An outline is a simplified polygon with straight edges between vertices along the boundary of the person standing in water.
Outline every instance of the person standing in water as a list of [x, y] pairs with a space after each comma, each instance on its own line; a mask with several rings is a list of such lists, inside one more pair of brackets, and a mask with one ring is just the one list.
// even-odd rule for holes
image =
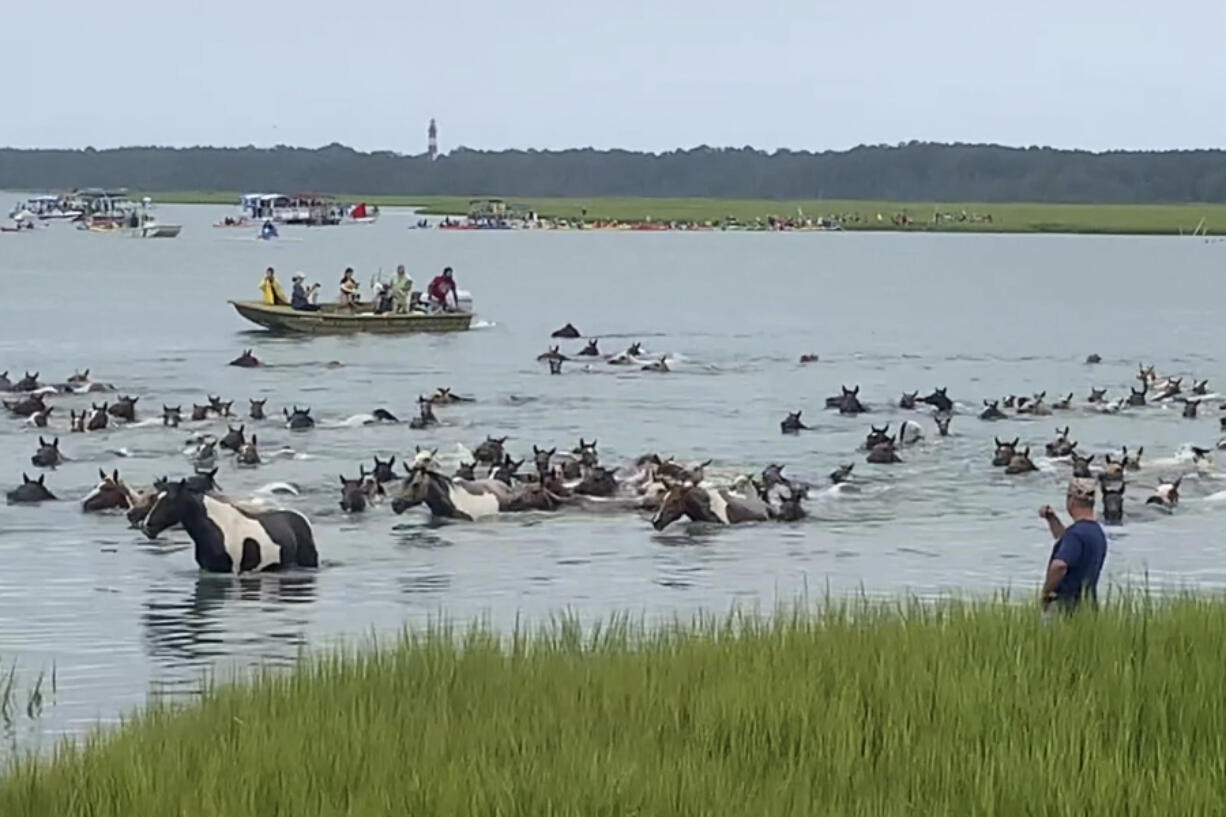
[[1107, 539], [1103, 528], [1096, 519], [1094, 507], [1096, 488], [1094, 479], [1074, 478], [1069, 485], [1066, 500], [1066, 507], [1072, 521], [1066, 527], [1054, 509], [1048, 505], [1039, 510], [1040, 517], [1045, 520], [1055, 541], [1046, 571], [1041, 598], [1042, 609], [1046, 612], [1054, 603], [1061, 612], [1070, 613], [1076, 611], [1084, 599], [1093, 607], [1097, 606], [1096, 587], [1107, 555]]

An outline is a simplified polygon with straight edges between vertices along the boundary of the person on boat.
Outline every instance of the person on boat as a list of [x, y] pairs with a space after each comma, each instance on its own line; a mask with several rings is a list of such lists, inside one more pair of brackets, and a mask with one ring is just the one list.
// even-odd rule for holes
[[265, 276], [261, 283], [260, 288], [263, 294], [263, 302], [268, 305], [279, 306], [287, 306], [291, 304], [286, 297], [278, 281], [276, 280], [274, 268], [270, 266], [266, 269]]
[[340, 282], [340, 288], [341, 304], [349, 306], [356, 306], [359, 300], [359, 285], [354, 276], [354, 272], [353, 268], [349, 267], [344, 270], [343, 276]]
[[[428, 288], [429, 299], [432, 304], [442, 311], [453, 311], [458, 308], [458, 296], [452, 268], [448, 266], [443, 270], [442, 274], [434, 278]], [[449, 306], [448, 301], [449, 293], [451, 297], [453, 306]]]
[[317, 290], [318, 284], [313, 285], [309, 288], [304, 285], [304, 276], [300, 273], [296, 273], [292, 279], [293, 283], [291, 299], [291, 305], [293, 309], [301, 311], [318, 311], [321, 307], [311, 301], [309, 293]]
[[374, 296], [375, 307], [374, 311], [376, 315], [390, 314], [394, 309], [394, 300], [391, 289], [389, 284], [380, 283], [376, 285]]
[[390, 283], [390, 292], [393, 302], [394, 311], [398, 314], [404, 314], [408, 312], [409, 297], [412, 289], [412, 279], [407, 276], [404, 264], [399, 264]]

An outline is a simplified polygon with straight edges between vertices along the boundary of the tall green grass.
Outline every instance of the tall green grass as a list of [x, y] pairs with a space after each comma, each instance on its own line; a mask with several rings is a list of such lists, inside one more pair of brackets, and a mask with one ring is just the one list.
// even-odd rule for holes
[[199, 704], [180, 709], [154, 705], [116, 731], [60, 748], [52, 759], [23, 759], [0, 784], [0, 815], [259, 815], [923, 815], [1135, 815], [1220, 813], [1226, 798], [1226, 671], [1219, 644], [1226, 629], [1226, 602], [1196, 597], [1160, 602], [1132, 596], [1077, 618], [1043, 621], [1031, 606], [998, 602], [827, 605], [815, 613], [797, 609], [766, 618], [736, 615], [651, 628], [622, 619], [589, 630], [564, 620], [540, 633], [501, 640], [480, 628], [459, 634], [440, 626], [370, 650], [352, 650], [306, 659], [294, 673], [262, 675], [250, 683], [211, 689]]

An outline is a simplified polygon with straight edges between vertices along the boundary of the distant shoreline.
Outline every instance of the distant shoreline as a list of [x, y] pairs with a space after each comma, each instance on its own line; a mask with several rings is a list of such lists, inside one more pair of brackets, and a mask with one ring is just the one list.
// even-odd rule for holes
[[[719, 224], [730, 216], [743, 226], [771, 218], [832, 218], [840, 222], [845, 230], [911, 232], [1103, 234], [1112, 235], [1226, 235], [1226, 204], [1087, 204], [883, 201], [869, 200], [781, 200], [689, 198], [573, 198], [503, 197], [515, 211], [534, 211], [544, 218], [595, 221]], [[340, 200], [374, 205], [416, 207], [425, 215], [464, 216], [469, 210], [469, 201], [492, 196], [434, 196], [337, 194]], [[158, 203], [236, 205], [239, 192], [177, 191], [148, 194]], [[910, 223], [896, 224], [894, 218], [905, 214]]]

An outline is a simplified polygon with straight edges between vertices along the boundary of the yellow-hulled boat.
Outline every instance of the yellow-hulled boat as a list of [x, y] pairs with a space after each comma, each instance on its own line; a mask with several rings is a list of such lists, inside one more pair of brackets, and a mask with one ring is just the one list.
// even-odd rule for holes
[[378, 315], [373, 313], [373, 304], [365, 304], [355, 308], [334, 304], [320, 304], [319, 311], [299, 311], [286, 306], [271, 306], [259, 301], [230, 301], [241, 316], [254, 323], [274, 331], [316, 334], [338, 334], [362, 332], [403, 334], [465, 331], [469, 329], [473, 318], [472, 312], [422, 313], [398, 314], [387, 313]]

